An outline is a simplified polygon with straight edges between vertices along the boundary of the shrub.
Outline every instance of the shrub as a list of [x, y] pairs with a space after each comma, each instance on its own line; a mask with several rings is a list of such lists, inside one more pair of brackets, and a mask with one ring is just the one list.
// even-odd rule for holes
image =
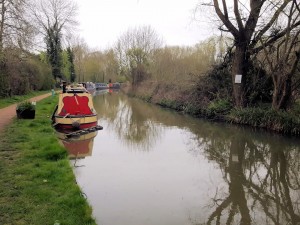
[[217, 100], [210, 102], [210, 103], [207, 108], [203, 110], [204, 116], [208, 117], [209, 118], [218, 119], [229, 113], [232, 108], [232, 106], [231, 102], [227, 99], [217, 99]]
[[228, 66], [225, 62], [221, 64], [212, 66], [212, 69], [205, 74], [199, 77], [199, 78], [196, 84], [196, 95], [199, 99], [203, 99], [207, 98], [210, 101], [212, 101], [219, 98], [228, 98], [231, 96], [232, 88], [231, 77]]
[[18, 104], [17, 105], [16, 110], [20, 111], [29, 110], [35, 110], [35, 105], [31, 103], [33, 102], [28, 101], [24, 101]]

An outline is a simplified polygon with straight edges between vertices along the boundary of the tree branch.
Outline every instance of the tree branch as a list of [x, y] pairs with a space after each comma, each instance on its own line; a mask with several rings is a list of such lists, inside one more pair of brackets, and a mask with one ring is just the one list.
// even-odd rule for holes
[[[280, 38], [284, 36], [289, 29], [287, 28], [283, 30], [276, 35], [271, 37], [270, 39], [265, 42], [265, 46], [269, 46], [273, 44]], [[255, 48], [252, 49], [254, 50], [251, 50], [251, 53], [257, 53], [263, 49], [263, 46], [259, 46]], [[293, 29], [299, 26], [300, 26], [300, 21], [297, 22], [291, 26], [291, 29]], [[257, 39], [258, 35], [257, 37], [254, 39]], [[251, 46], [253, 44], [252, 42]]]
[[244, 26], [239, 12], [238, 1], [239, 0], [234, 0], [234, 12], [236, 19], [239, 29], [239, 31], [243, 31], [244, 30]]
[[[228, 29], [231, 34], [236, 38], [238, 38], [239, 34], [239, 32], [236, 28], [230, 21], [228, 17], [228, 14], [226, 19], [226, 17], [222, 12], [220, 9], [219, 5], [218, 0], [213, 0], [214, 4], [214, 7], [216, 12], [218, 16], [224, 24]], [[225, 7], [225, 5], [222, 6]], [[227, 10], [226, 11], [227, 13]]]
[[291, 0], [284, 0], [284, 2], [276, 11], [273, 15], [273, 16], [269, 22], [260, 30], [254, 38], [251, 45], [254, 47], [262, 37], [270, 28], [278, 18], [279, 15]]

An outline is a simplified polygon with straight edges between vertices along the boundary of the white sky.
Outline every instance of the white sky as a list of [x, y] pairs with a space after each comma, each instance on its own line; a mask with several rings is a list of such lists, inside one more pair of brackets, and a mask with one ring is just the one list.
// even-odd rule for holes
[[117, 40], [119, 36], [126, 32], [129, 28], [133, 28], [139, 26], [150, 25], [163, 39], [167, 45], [193, 45], [213, 34], [210, 29], [193, 20], [193, 9], [196, 7], [198, 0], [78, 0], [79, 11], [80, 33], [90, 47], [104, 49], [112, 46]]

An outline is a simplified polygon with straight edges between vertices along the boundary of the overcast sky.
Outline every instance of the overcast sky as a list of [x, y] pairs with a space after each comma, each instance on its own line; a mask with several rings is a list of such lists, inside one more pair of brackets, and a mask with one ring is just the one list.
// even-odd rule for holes
[[128, 28], [133, 28], [138, 26], [149, 25], [162, 37], [166, 45], [193, 45], [211, 35], [212, 31], [193, 19], [193, 9], [196, 7], [198, 0], [78, 0], [79, 11], [80, 33], [90, 47], [104, 49], [110, 47], [117, 41], [118, 37], [128, 30]]

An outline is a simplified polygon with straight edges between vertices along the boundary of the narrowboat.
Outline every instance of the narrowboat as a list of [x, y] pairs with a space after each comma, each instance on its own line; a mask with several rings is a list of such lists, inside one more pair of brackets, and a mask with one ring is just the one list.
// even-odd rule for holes
[[55, 109], [52, 116], [52, 125], [58, 130], [79, 130], [92, 128], [97, 127], [97, 123], [98, 119], [96, 110], [94, 108], [92, 99], [92, 95], [81, 85], [76, 86], [74, 87], [70, 87], [63, 84], [63, 91], [59, 95], [59, 99], [58, 104]]

